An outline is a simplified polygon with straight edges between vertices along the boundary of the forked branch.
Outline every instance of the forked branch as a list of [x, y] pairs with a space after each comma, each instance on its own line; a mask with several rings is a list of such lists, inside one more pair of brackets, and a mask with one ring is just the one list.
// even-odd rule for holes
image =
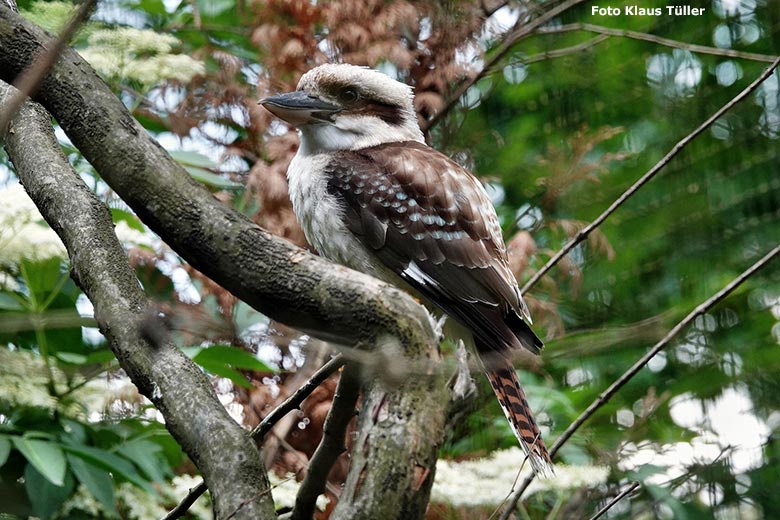
[[[341, 355], [336, 355], [316, 371], [306, 382], [270, 413], [253, 429], [250, 435], [256, 442], [261, 442], [263, 438], [273, 427], [279, 421], [288, 413], [299, 408], [304, 400], [318, 387], [341, 367], [345, 361]], [[198, 485], [191, 489], [187, 495], [180, 501], [178, 505], [167, 514], [163, 520], [174, 520], [182, 517], [195, 502], [207, 489], [205, 482], [201, 481]]]

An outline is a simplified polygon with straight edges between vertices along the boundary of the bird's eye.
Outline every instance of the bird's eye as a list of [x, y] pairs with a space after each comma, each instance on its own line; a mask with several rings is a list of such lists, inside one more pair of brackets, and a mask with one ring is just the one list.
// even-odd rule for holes
[[357, 90], [353, 88], [345, 88], [340, 94], [341, 100], [347, 103], [351, 103], [357, 101], [359, 98], [359, 94]]

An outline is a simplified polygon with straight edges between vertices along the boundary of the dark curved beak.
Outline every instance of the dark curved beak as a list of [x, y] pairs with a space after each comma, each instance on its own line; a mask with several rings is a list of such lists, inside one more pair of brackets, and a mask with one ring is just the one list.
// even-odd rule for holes
[[320, 122], [333, 122], [333, 116], [342, 109], [338, 106], [324, 101], [319, 98], [300, 91], [296, 91], [268, 97], [258, 102], [275, 115], [294, 126]]

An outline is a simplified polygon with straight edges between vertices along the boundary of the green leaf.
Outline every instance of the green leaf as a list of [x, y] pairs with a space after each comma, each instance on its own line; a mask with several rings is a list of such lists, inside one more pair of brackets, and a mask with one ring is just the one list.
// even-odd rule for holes
[[170, 155], [186, 169], [194, 179], [202, 183], [219, 189], [230, 190], [234, 190], [243, 188], [243, 184], [234, 182], [210, 171], [215, 169], [219, 166], [205, 155], [191, 151], [175, 150], [177, 151], [169, 151]]
[[17, 297], [11, 294], [3, 292], [0, 292], [0, 310], [17, 311], [21, 311], [25, 309], [21, 304]]
[[215, 169], [218, 165], [208, 157], [197, 152], [181, 150], [173, 150], [168, 153], [179, 163], [184, 166], [191, 166], [209, 169]]
[[145, 232], [146, 230], [144, 226], [138, 218], [137, 216], [130, 212], [122, 209], [116, 208], [110, 208], [112, 218], [115, 223], [122, 221], [126, 222], [129, 227], [140, 232]]
[[63, 486], [67, 467], [66, 460], [62, 450], [59, 445], [49, 441], [44, 440], [32, 439], [25, 437], [14, 437], [13, 442], [15, 446], [38, 472], [50, 482], [56, 486]]
[[149, 482], [140, 475], [129, 461], [111, 452], [90, 446], [67, 444], [62, 446], [65, 451], [81, 458], [87, 462], [123, 478], [139, 487], [149, 493], [156, 494], [156, 492]]
[[86, 364], [99, 364], [109, 362], [115, 360], [115, 356], [113, 352], [109, 349], [101, 349], [103, 350], [94, 351], [87, 355]]
[[75, 485], [74, 480], [70, 473], [63, 474], [63, 484], [59, 486], [54, 485], [50, 480], [37, 471], [35, 467], [31, 464], [27, 464], [24, 471], [25, 486], [27, 494], [35, 516], [45, 520], [53, 517], [65, 501], [73, 492]]
[[212, 18], [217, 16], [222, 13], [229, 11], [235, 7], [235, 0], [198, 0], [197, 3], [201, 16]]
[[11, 442], [7, 436], [0, 436], [0, 466], [3, 466], [7, 460], [11, 450]]
[[252, 386], [244, 375], [237, 371], [222, 363], [218, 362], [207, 361], [198, 364], [208, 371], [215, 375], [226, 378], [238, 385], [245, 388], [251, 388]]
[[60, 422], [63, 429], [66, 434], [67, 442], [71, 444], [80, 443], [84, 443], [87, 441], [88, 435], [87, 427], [83, 424], [74, 420], [66, 418], [62, 418]]
[[[21, 267], [25, 276], [25, 280], [31, 293], [33, 293], [39, 305], [46, 300], [47, 296], [52, 292], [52, 288], [57, 287], [62, 275], [62, 259], [56, 257], [43, 260], [39, 260], [23, 259]], [[38, 308], [33, 310], [41, 311], [46, 310], [42, 308]]]
[[217, 188], [227, 190], [237, 190], [243, 188], [242, 184], [226, 179], [221, 176], [201, 168], [190, 166], [185, 166], [185, 168], [192, 177], [203, 184]]
[[160, 482], [164, 481], [164, 473], [161, 467], [161, 460], [158, 455], [162, 450], [161, 446], [146, 440], [134, 440], [119, 446], [118, 451], [142, 470], [145, 475], [153, 481]]
[[254, 355], [233, 347], [221, 345], [217, 345], [203, 349], [192, 358], [196, 363], [213, 374], [229, 379], [237, 385], [247, 388], [251, 387], [245, 376], [235, 369], [245, 369], [266, 372], [277, 372], [275, 370], [259, 360]]
[[85, 364], [87, 360], [87, 356], [71, 352], [56, 352], [55, 354], [56, 358], [65, 363], [70, 364], [81, 365]]
[[203, 363], [212, 364], [230, 365], [233, 368], [254, 370], [265, 372], [276, 372], [276, 370], [270, 367], [258, 359], [252, 354], [234, 347], [223, 345], [215, 345], [201, 350], [193, 359], [197, 363], [205, 368]]
[[89, 463], [83, 459], [68, 452], [67, 457], [71, 469], [76, 477], [103, 506], [110, 516], [118, 516], [115, 504], [113, 489], [113, 482], [108, 472]]

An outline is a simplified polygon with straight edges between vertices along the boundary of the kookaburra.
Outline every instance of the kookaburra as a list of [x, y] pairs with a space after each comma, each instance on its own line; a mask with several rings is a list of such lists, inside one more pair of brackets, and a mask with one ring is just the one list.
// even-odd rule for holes
[[510, 267], [497, 215], [483, 186], [471, 173], [438, 151], [426, 145], [413, 108], [412, 88], [372, 69], [344, 64], [329, 64], [316, 67], [302, 77], [295, 92], [268, 97], [260, 102], [266, 109], [300, 130], [300, 145], [287, 173], [292, 206], [308, 241], [326, 258], [413, 292], [430, 308], [438, 308], [460, 325], [464, 342], [474, 344], [497, 398], [534, 470], [546, 476], [552, 473], [552, 463], [510, 361], [511, 350], [524, 348], [537, 355], [544, 345], [529, 327], [530, 317]]

